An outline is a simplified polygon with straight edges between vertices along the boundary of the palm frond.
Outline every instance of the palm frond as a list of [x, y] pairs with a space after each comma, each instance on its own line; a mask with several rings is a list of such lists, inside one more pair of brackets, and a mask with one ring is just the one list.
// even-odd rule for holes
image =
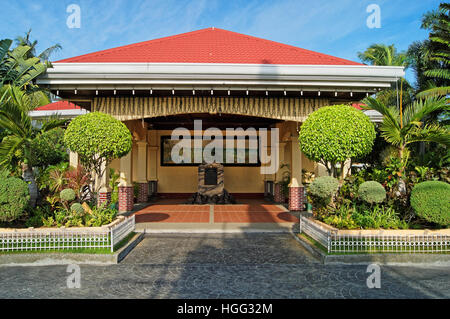
[[450, 86], [446, 86], [444, 87], [434, 87], [423, 91], [418, 93], [416, 96], [421, 99], [423, 98], [430, 97], [434, 97], [445, 96], [449, 94], [450, 94]]
[[436, 124], [429, 124], [422, 127], [416, 127], [410, 130], [408, 134], [406, 144], [409, 144], [417, 142], [433, 142], [438, 143], [444, 145], [449, 148], [450, 144], [450, 131], [446, 128]]

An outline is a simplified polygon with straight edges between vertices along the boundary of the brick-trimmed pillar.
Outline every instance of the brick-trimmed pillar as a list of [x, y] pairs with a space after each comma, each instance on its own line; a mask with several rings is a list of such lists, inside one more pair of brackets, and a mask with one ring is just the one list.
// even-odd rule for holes
[[289, 210], [292, 211], [302, 211], [304, 210], [305, 196], [304, 191], [304, 187], [302, 186], [298, 186], [300, 187], [290, 187], [289, 190]]
[[118, 200], [119, 212], [127, 212], [132, 210], [134, 205], [134, 190], [133, 186], [119, 186], [118, 189]]
[[138, 189], [137, 202], [140, 203], [147, 202], [148, 200], [148, 183], [138, 183]]
[[284, 203], [285, 201], [285, 197], [283, 192], [283, 188], [281, 183], [275, 183], [274, 190], [274, 201], [277, 203]]
[[98, 206], [100, 206], [106, 203], [106, 207], [111, 201], [111, 192], [107, 191], [108, 192], [104, 192], [100, 191], [98, 194], [97, 203]]

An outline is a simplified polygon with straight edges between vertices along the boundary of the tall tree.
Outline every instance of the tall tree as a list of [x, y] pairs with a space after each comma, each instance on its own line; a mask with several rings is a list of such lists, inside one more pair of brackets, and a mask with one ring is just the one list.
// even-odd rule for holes
[[422, 97], [432, 95], [439, 95], [441, 96], [450, 94], [450, 69], [449, 71], [450, 62], [450, 3], [441, 3], [437, 11], [430, 12], [424, 15], [422, 26], [423, 27], [430, 30], [428, 46], [430, 60], [434, 62], [430, 68], [424, 71], [424, 75], [430, 78], [441, 80], [434, 83], [433, 87], [427, 89], [419, 94], [419, 97]]
[[[363, 52], [358, 52], [359, 59], [364, 63], [376, 66], [402, 66], [406, 68], [409, 66], [409, 61], [405, 52], [398, 52], [394, 44], [390, 45], [380, 44], [373, 44]], [[381, 101], [384, 104], [391, 105], [395, 105], [399, 104], [401, 98], [401, 104], [405, 105], [411, 102], [414, 93], [411, 85], [403, 78], [400, 78], [397, 82], [392, 84], [391, 88], [380, 91], [377, 95], [377, 99]], [[402, 97], [399, 99], [398, 90], [402, 91]]]
[[445, 98], [430, 97], [426, 99], [420, 99], [413, 102], [406, 107], [403, 112], [394, 106], [387, 106], [378, 100], [370, 97], [363, 100], [364, 104], [361, 108], [375, 110], [383, 115], [383, 120], [380, 126], [381, 136], [389, 143], [398, 149], [398, 156], [402, 161], [402, 172], [406, 166], [409, 155], [408, 146], [413, 143], [420, 142], [433, 142], [445, 145], [446, 147], [450, 146], [450, 131], [436, 123], [425, 123], [424, 119], [426, 119], [431, 113], [450, 109]]

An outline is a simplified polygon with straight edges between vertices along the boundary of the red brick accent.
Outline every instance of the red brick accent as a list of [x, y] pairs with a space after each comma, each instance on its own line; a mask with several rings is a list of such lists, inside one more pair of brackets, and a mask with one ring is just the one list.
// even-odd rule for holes
[[132, 210], [134, 205], [134, 190], [133, 186], [120, 186], [118, 189], [118, 198], [119, 212], [127, 212]]
[[98, 194], [97, 205], [100, 206], [105, 203], [106, 203], [107, 206], [110, 203], [111, 199], [111, 192], [99, 192]]
[[148, 183], [138, 183], [138, 189], [137, 202], [139, 203], [148, 202]]
[[285, 201], [285, 196], [283, 192], [282, 184], [280, 183], [275, 183], [274, 190], [274, 201], [277, 203], [284, 203]]
[[304, 187], [290, 187], [289, 190], [289, 210], [292, 211], [302, 211], [304, 210], [305, 196], [304, 191]]

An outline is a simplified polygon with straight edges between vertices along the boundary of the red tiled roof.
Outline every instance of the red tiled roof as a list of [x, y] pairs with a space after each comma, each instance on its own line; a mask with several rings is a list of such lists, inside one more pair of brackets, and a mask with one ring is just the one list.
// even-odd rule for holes
[[55, 62], [90, 63], [166, 63], [228, 63], [300, 65], [362, 65], [355, 62], [308, 50], [230, 31], [214, 28], [208, 28], [195, 31], [148, 41], [96, 52], [62, 60]]
[[68, 101], [60, 101], [52, 103], [36, 108], [35, 111], [47, 111], [66, 110], [81, 109], [80, 107]]

